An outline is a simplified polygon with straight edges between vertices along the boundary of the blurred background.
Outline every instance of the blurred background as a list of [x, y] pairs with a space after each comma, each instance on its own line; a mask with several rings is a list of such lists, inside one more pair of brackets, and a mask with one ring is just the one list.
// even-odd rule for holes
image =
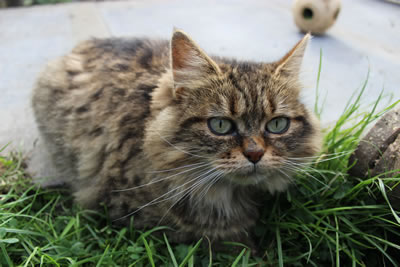
[[[14, 146], [22, 146], [29, 150], [37, 137], [30, 106], [30, 96], [35, 79], [47, 61], [63, 55], [71, 50], [79, 41], [93, 37], [147, 36], [157, 38], [170, 38], [174, 26], [185, 31], [209, 54], [258, 61], [274, 61], [283, 56], [303, 35], [294, 22], [291, 0], [178, 0], [88, 1], [51, 0], [0, 0], [0, 75], [0, 145], [12, 141]], [[363, 85], [369, 72], [369, 79], [363, 101], [366, 111], [368, 104], [375, 101], [383, 89], [387, 101], [400, 99], [400, 6], [396, 1], [370, 0], [343, 0], [336, 23], [323, 35], [314, 37], [306, 53], [302, 68], [303, 72], [302, 77], [305, 88], [303, 95], [305, 101], [309, 106], [314, 106], [318, 67], [322, 50], [322, 64], [320, 84], [320, 105], [323, 106], [322, 124], [328, 126], [339, 117], [351, 95]]]

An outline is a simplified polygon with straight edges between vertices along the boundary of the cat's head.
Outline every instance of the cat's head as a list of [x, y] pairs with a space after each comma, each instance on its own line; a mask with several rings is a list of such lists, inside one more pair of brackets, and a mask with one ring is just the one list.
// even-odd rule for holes
[[204, 184], [219, 181], [245, 185], [256, 184], [272, 192], [284, 190], [290, 182], [292, 173], [320, 150], [321, 140], [319, 125], [317, 119], [299, 100], [300, 89], [299, 72], [304, 52], [310, 36], [306, 36], [278, 62], [264, 63], [242, 62], [224, 59], [212, 59], [201, 50], [188, 35], [176, 29], [171, 40], [171, 69], [160, 81], [160, 86], [153, 95], [153, 114], [155, 118], [149, 122], [144, 147], [146, 152], [152, 160], [153, 167], [158, 170], [175, 170], [190, 179]]

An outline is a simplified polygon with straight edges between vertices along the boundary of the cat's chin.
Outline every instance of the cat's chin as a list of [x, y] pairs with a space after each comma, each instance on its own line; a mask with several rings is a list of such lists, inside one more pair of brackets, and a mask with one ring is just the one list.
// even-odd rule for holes
[[264, 170], [257, 170], [247, 168], [237, 172], [226, 177], [228, 179], [233, 183], [238, 185], [247, 186], [251, 185], [258, 186], [264, 191], [268, 191], [273, 194], [273, 193], [285, 191], [288, 187], [291, 181], [287, 176], [283, 174], [278, 171]]

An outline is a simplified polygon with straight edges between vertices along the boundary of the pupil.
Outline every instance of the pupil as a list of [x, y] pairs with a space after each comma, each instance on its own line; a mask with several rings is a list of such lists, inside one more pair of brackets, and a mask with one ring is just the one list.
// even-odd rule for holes
[[222, 128], [222, 120], [220, 120], [219, 123], [219, 128]]

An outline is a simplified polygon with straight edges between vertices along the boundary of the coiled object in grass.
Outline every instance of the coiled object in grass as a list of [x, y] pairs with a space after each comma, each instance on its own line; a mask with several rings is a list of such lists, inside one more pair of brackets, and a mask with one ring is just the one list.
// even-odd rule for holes
[[[354, 165], [349, 172], [352, 176], [363, 178], [373, 177], [379, 175], [383, 177], [394, 177], [400, 174], [396, 171], [400, 169], [400, 106], [389, 111], [380, 119], [360, 142], [357, 148], [350, 158], [350, 164], [354, 164]], [[393, 202], [400, 207], [400, 186], [396, 186], [390, 194]]]

